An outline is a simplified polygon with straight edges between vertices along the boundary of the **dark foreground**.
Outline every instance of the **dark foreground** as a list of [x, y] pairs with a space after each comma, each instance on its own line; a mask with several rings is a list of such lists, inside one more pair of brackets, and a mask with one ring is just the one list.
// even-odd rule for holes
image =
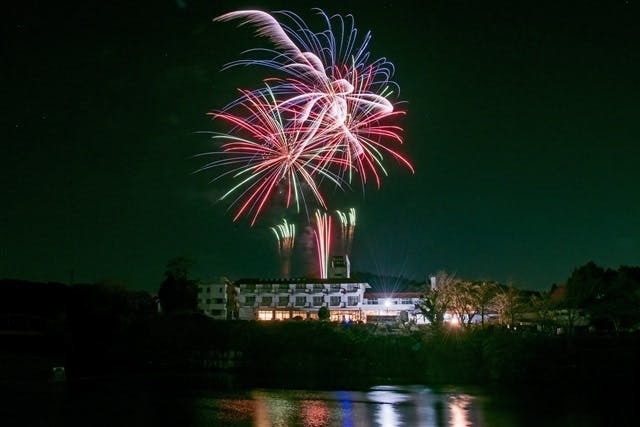
[[392, 333], [370, 325], [342, 324], [322, 322], [268, 322], [216, 321], [198, 316], [153, 316], [114, 324], [113, 320], [87, 319], [37, 334], [0, 334], [0, 383], [48, 382], [63, 378], [67, 381], [98, 377], [173, 378], [177, 381], [201, 382], [204, 387], [233, 386], [241, 389], [257, 387], [309, 389], [360, 389], [383, 384], [452, 384], [515, 388], [544, 387], [556, 390], [565, 386], [607, 389], [633, 384], [639, 378], [640, 336], [633, 334], [614, 336], [593, 335], [557, 336], [495, 328], [478, 328], [471, 330], [444, 330], [437, 333], [425, 329]]
[[422, 385], [381, 385], [355, 390], [341, 388], [328, 390], [277, 388], [227, 389], [186, 386], [191, 381], [184, 378], [176, 382], [176, 378], [104, 377], [45, 384], [24, 383], [0, 386], [0, 424], [4, 426], [91, 427], [109, 426], [200, 427], [218, 426], [233, 427], [309, 426], [452, 427], [470, 426], [475, 427], [577, 427], [634, 426], [637, 419], [637, 398], [632, 394], [619, 394], [612, 390], [607, 394], [595, 395], [592, 390], [527, 389], [516, 392], [465, 386], [429, 387]]

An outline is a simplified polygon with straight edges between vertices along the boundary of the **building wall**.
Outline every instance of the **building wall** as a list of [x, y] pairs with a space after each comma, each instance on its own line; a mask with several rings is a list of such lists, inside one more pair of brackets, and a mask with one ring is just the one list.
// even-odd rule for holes
[[362, 310], [365, 290], [371, 287], [366, 283], [346, 280], [332, 279], [320, 280], [304, 279], [282, 280], [243, 279], [234, 284], [239, 291], [239, 318], [243, 320], [263, 320], [318, 319], [318, 310], [323, 306], [329, 308], [331, 320], [358, 321], [364, 321]]
[[425, 318], [420, 314], [416, 307], [420, 300], [420, 293], [367, 293], [364, 295], [363, 308], [363, 312], [366, 318], [366, 323], [391, 323], [411, 321], [417, 324], [426, 324]]
[[198, 309], [201, 313], [213, 318], [220, 319], [227, 319], [227, 286], [232, 286], [229, 280], [223, 277], [215, 280], [206, 280], [197, 282], [198, 290]]
[[[216, 319], [228, 319], [230, 287], [237, 301], [237, 320], [263, 320], [318, 319], [318, 312], [321, 307], [329, 308], [331, 321], [388, 324], [403, 322], [411, 322], [417, 324], [429, 323], [415, 306], [420, 302], [420, 294], [411, 292], [397, 293], [371, 293], [369, 283], [339, 279], [279, 279], [275, 280], [257, 279], [243, 279], [233, 283], [224, 277], [213, 281], [199, 281], [198, 308], [201, 313]], [[450, 313], [445, 313], [445, 323], [456, 323], [457, 319]], [[480, 318], [472, 323], [480, 323]]]
[[328, 277], [334, 279], [350, 279], [350, 261], [348, 255], [340, 255], [338, 256], [333, 256], [331, 259], [328, 270]]

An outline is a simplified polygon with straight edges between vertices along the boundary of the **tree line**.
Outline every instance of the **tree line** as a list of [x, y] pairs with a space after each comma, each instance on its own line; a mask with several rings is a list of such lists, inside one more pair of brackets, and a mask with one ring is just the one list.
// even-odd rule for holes
[[640, 329], [640, 267], [621, 266], [617, 269], [603, 268], [591, 261], [575, 269], [563, 285], [554, 285], [546, 292], [528, 291], [516, 288], [513, 284], [505, 285], [489, 281], [468, 281], [442, 270], [433, 277], [433, 283], [425, 285], [423, 295], [417, 307], [433, 328], [440, 328], [444, 325], [446, 313], [451, 313], [462, 326], [468, 328], [477, 323], [484, 324], [488, 313], [497, 313], [500, 325], [512, 327], [525, 323], [534, 323], [539, 330], [553, 332], [561, 328], [568, 333], [574, 333], [581, 319], [588, 319], [588, 326], [592, 331], [618, 333], [634, 331]]

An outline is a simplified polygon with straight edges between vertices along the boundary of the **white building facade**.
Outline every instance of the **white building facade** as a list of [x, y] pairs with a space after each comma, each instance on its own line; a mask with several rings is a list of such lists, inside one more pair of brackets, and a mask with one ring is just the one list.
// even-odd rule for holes
[[198, 289], [198, 308], [199, 312], [207, 316], [217, 319], [227, 319], [228, 301], [228, 287], [234, 285], [225, 277], [221, 277], [213, 280], [202, 280], [197, 283]]
[[414, 292], [385, 293], [375, 292], [368, 292], [364, 294], [363, 307], [363, 313], [365, 317], [365, 322], [370, 323], [390, 323], [388, 324], [410, 322], [418, 324], [426, 324], [427, 322], [416, 307], [419, 302], [422, 294]]
[[317, 279], [306, 279], [242, 279], [235, 282], [234, 286], [238, 289], [239, 319], [244, 320], [261, 320], [318, 319], [318, 312], [321, 307], [326, 307], [330, 313], [330, 321], [366, 321], [363, 311], [364, 292], [371, 287], [368, 283], [355, 281], [347, 278]]

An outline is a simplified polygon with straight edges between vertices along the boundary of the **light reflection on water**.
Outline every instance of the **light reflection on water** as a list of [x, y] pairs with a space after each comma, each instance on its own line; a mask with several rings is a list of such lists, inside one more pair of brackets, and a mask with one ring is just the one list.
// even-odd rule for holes
[[201, 408], [206, 406], [214, 409], [209, 415], [226, 425], [265, 427], [288, 427], [297, 426], [312, 427], [333, 426], [350, 427], [389, 426], [452, 427], [485, 426], [480, 415], [479, 400], [473, 396], [456, 391], [436, 392], [424, 387], [407, 387], [379, 386], [366, 391], [318, 391], [284, 390], [256, 390], [250, 393], [250, 399], [218, 399], [214, 397], [202, 398], [209, 401], [207, 405], [199, 404]]
[[640, 408], [634, 394], [612, 395], [608, 393], [582, 394], [562, 388], [554, 387], [537, 390], [511, 390], [499, 393], [467, 388], [436, 389], [423, 386], [380, 386], [360, 391], [279, 390], [275, 389], [231, 390], [214, 390], [185, 388], [138, 386], [125, 382], [92, 381], [85, 383], [40, 390], [27, 387], [0, 388], [0, 426], [89, 427], [219, 427], [496, 427], [588, 427], [637, 425], [636, 408]]

